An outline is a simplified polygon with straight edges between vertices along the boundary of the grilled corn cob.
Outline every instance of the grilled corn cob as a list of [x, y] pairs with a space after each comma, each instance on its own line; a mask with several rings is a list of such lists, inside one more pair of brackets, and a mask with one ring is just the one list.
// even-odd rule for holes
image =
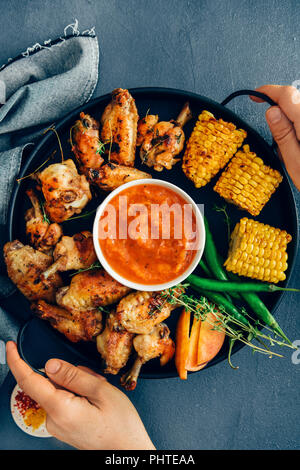
[[279, 172], [264, 164], [263, 160], [257, 156], [254, 152], [250, 152], [249, 145], [245, 145], [232, 159], [226, 169], [221, 175], [214, 188], [216, 192], [230, 203], [232, 203], [243, 209], [247, 210], [252, 216], [257, 216], [261, 211], [282, 180], [282, 176]]
[[236, 225], [231, 235], [228, 257], [224, 264], [227, 270], [244, 276], [274, 283], [284, 280], [286, 277], [284, 273], [288, 266], [287, 261], [288, 256], [286, 250], [288, 244], [292, 238], [287, 232], [259, 222], [252, 219], [243, 218]]
[[242, 144], [247, 135], [246, 131], [241, 129], [237, 130], [235, 124], [226, 122], [221, 119], [217, 120], [212, 113], [204, 110], [200, 115], [192, 133], [188, 141], [183, 159], [183, 163], [182, 168], [187, 177], [192, 180], [197, 188], [204, 186], [227, 164], [237, 150]]

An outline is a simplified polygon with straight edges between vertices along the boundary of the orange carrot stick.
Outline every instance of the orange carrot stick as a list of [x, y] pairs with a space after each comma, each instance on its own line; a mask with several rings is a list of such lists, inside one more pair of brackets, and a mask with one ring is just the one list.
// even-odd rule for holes
[[191, 315], [190, 311], [183, 310], [177, 324], [176, 339], [175, 364], [180, 378], [186, 381], [187, 377], [187, 372], [186, 365], [187, 359], [189, 352], [189, 337], [190, 319]]
[[198, 366], [198, 361], [197, 363], [198, 355], [198, 347], [199, 337], [201, 325], [201, 322], [194, 314], [190, 337], [189, 340], [189, 350], [187, 359], [186, 363], [186, 367], [187, 371], [194, 370], [194, 368]]

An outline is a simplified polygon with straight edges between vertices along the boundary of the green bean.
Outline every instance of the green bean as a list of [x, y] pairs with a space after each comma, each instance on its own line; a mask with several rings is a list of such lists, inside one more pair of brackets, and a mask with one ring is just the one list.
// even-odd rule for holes
[[[257, 294], [253, 293], [245, 292], [241, 292], [241, 296], [250, 307], [259, 319], [262, 321], [290, 344], [292, 344], [290, 340], [286, 336], [277, 322], [271, 313], [262, 301]], [[230, 272], [228, 274], [231, 279], [236, 282], [241, 282], [238, 276]]]
[[277, 286], [273, 284], [262, 283], [246, 282], [239, 282], [221, 281], [212, 279], [202, 278], [196, 275], [192, 274], [185, 280], [192, 284], [204, 289], [219, 292], [230, 292], [228, 293], [237, 292], [241, 293], [246, 292], [266, 292], [283, 291], [287, 291], [300, 292], [300, 289], [289, 288], [285, 288]]
[[[204, 255], [209, 268], [212, 272], [216, 278], [216, 279], [224, 281], [228, 281], [228, 278], [223, 268], [223, 267], [219, 261], [219, 257], [213, 238], [212, 233], [211, 233], [207, 219], [204, 217], [205, 228], [206, 234], [206, 239], [204, 251]], [[234, 299], [240, 299], [239, 293], [235, 292], [230, 293]]]
[[[206, 275], [208, 278], [212, 278], [213, 276], [211, 272], [203, 260], [202, 258], [199, 263], [199, 265], [202, 270]], [[231, 302], [231, 298], [229, 294], [225, 293], [224, 295], [227, 299], [227, 300]]]
[[221, 294], [220, 293], [208, 291], [204, 289], [198, 287], [193, 285], [193, 289], [199, 293], [206, 297], [218, 306], [218, 305], [223, 306], [226, 312], [237, 320], [241, 323], [248, 327], [251, 326], [249, 322], [230, 301]]
[[199, 263], [200, 268], [201, 268], [206, 275], [210, 278], [212, 277], [212, 273], [211, 272], [203, 260], [201, 259]]
[[204, 217], [205, 228], [206, 234], [206, 238], [204, 251], [204, 255], [210, 269], [217, 279], [222, 280], [227, 280], [227, 278], [223, 268], [220, 264], [218, 260], [218, 255], [212, 234], [209, 227], [206, 217]]

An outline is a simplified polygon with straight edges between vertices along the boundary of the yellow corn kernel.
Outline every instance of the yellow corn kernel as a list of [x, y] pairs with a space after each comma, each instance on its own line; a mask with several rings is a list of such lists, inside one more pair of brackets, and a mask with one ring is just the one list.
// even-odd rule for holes
[[236, 205], [242, 209], [246, 210], [252, 215], [257, 217], [274, 192], [282, 180], [282, 176], [278, 171], [266, 166], [261, 158], [258, 158], [254, 152], [250, 152], [249, 146], [245, 145], [242, 150], [237, 152], [230, 162], [228, 166], [221, 175], [214, 188], [215, 191], [228, 202]]
[[234, 124], [226, 122], [221, 119], [217, 120], [212, 113], [204, 110], [200, 115], [192, 133], [187, 143], [182, 166], [184, 172], [189, 179], [192, 180], [197, 188], [204, 186], [225, 166], [242, 144], [247, 135], [246, 131], [237, 128]]
[[285, 279], [285, 272], [288, 266], [286, 262], [287, 260], [287, 244], [293, 239], [285, 230], [281, 230], [248, 218], [243, 218], [236, 225], [231, 235], [228, 256], [224, 264], [227, 270], [235, 273], [239, 275], [270, 282], [276, 283]]

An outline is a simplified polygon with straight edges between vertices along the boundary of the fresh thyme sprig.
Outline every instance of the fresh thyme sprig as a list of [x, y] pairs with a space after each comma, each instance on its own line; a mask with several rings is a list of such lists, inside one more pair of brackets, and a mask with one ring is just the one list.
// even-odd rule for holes
[[47, 214], [46, 214], [44, 206], [45, 206], [45, 202], [40, 201], [40, 206], [42, 211], [43, 217], [43, 221], [47, 222], [50, 226], [51, 223], [48, 217], [47, 218]]
[[[256, 326], [261, 324], [257, 321], [254, 326], [251, 325], [247, 326], [227, 313], [223, 306], [217, 306], [211, 302], [205, 297], [196, 298], [192, 295], [182, 294], [178, 295], [178, 288], [186, 287], [186, 285], [177, 285], [177, 286], [166, 290], [161, 295], [164, 300], [169, 303], [183, 306], [187, 310], [194, 314], [196, 317], [202, 321], [206, 320], [212, 325], [212, 329], [223, 332], [230, 338], [230, 341], [240, 341], [250, 347], [253, 351], [268, 355], [270, 357], [276, 356], [283, 357], [282, 355], [270, 350], [268, 346], [261, 347], [252, 343], [252, 339], [255, 339], [261, 343], [266, 340], [270, 346], [283, 346], [295, 349], [294, 347], [280, 339], [273, 337], [258, 330]], [[211, 313], [216, 320], [211, 320]]]
[[104, 143], [99, 140], [98, 143], [98, 145], [96, 153], [100, 155], [104, 154], [105, 152], [105, 143]]
[[110, 134], [109, 148], [108, 155], [108, 162], [110, 162], [111, 154], [113, 139], [111, 124], [110, 120], [109, 122]]
[[227, 205], [225, 204], [222, 206], [213, 205], [213, 210], [215, 210], [217, 212], [223, 213], [224, 217], [227, 227], [228, 237], [228, 241], [230, 240], [231, 228], [231, 220], [227, 212]]
[[55, 152], [53, 152], [53, 154], [49, 157], [37, 168], [31, 173], [20, 178], [16, 179], [17, 183], [19, 183], [25, 179], [32, 177], [35, 173], [36, 173], [47, 163]]
[[72, 277], [77, 274], [91, 270], [99, 268], [102, 268], [102, 265], [97, 261], [87, 268], [80, 269], [71, 274], [70, 273], [70, 277]]
[[52, 131], [56, 136], [59, 146], [61, 154], [61, 158], [62, 164], [64, 161], [64, 156], [61, 141], [58, 133], [54, 126], [53, 124], [42, 133], [45, 134], [50, 131]]
[[[40, 166], [31, 173], [15, 180], [19, 183], [25, 179], [30, 178], [36, 174], [50, 159], [52, 159], [56, 152], [56, 149]], [[49, 131], [53, 131], [55, 134], [57, 138], [59, 145], [61, 153], [62, 161], [63, 163], [64, 159], [63, 152], [61, 142], [58, 134], [55, 128], [54, 129], [54, 125], [52, 125], [44, 131], [43, 130], [43, 134], [47, 133]]]
[[[73, 141], [73, 131], [74, 129], [78, 130], [79, 126], [79, 124], [77, 120], [74, 125], [70, 128], [70, 132], [69, 139], [72, 150], [75, 147]], [[107, 143], [100, 141], [102, 140], [98, 139], [98, 146], [96, 152], [97, 154], [101, 155], [105, 153], [105, 144]], [[88, 129], [89, 127], [85, 122], [83, 119], [82, 124], [85, 129]], [[86, 132], [83, 130], [81, 130], [81, 133], [83, 134]], [[78, 159], [76, 155], [77, 161]]]
[[98, 306], [97, 309], [98, 310], [102, 313], [109, 314], [110, 312], [110, 310], [105, 307], [101, 306]]
[[78, 124], [76, 121], [70, 129], [69, 138], [69, 139], [71, 147], [72, 150], [74, 146], [73, 139], [73, 131], [74, 129], [78, 129]]
[[230, 339], [229, 342], [228, 360], [228, 362], [231, 368], [235, 370], [239, 369], [239, 366], [233, 366], [232, 361], [231, 363], [231, 358], [232, 350], [236, 340], [232, 339]]
[[77, 216], [71, 217], [67, 219], [64, 221], [62, 222], [64, 223], [72, 220], [84, 218], [88, 218], [89, 217], [95, 213], [97, 209], [95, 209], [89, 212], [84, 213]]
[[157, 144], [156, 142], [147, 152], [146, 151], [142, 158], [142, 164], [144, 164], [148, 159], [149, 154], [156, 148], [163, 144], [164, 141], [168, 140], [169, 136], [167, 135], [163, 135], [165, 136], [158, 136], [153, 139], [154, 140], [158, 140]]

